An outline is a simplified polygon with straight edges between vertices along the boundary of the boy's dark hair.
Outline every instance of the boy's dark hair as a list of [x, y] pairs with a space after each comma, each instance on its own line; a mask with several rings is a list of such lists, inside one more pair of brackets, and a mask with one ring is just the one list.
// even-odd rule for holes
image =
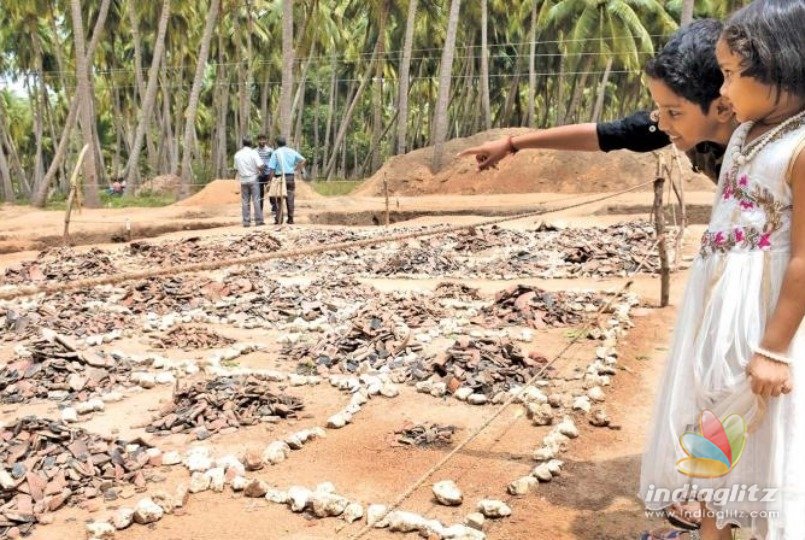
[[280, 147], [286, 146], [287, 142], [284, 136], [279, 136], [276, 141], [277, 146]]
[[714, 19], [700, 19], [680, 28], [670, 39], [654, 58], [648, 61], [645, 67], [646, 74], [651, 78], [661, 80], [676, 94], [700, 106], [703, 112], [707, 114], [713, 101], [720, 96], [720, 89], [723, 83], [723, 77], [716, 59], [715, 48], [723, 27], [722, 23]]
[[243, 138], [242, 139], [242, 146], [247, 147], [251, 147], [254, 145], [249, 137], [245, 137]]
[[257, 139], [258, 141], [263, 140], [267, 140], [267, 138], [265, 134], [259, 134], [257, 137]]
[[724, 27], [723, 38], [731, 51], [742, 58], [743, 76], [752, 77], [765, 84], [775, 87], [779, 98], [779, 93], [784, 90], [796, 96], [805, 97], [805, 2], [801, 0], [756, 0], [733, 14]]

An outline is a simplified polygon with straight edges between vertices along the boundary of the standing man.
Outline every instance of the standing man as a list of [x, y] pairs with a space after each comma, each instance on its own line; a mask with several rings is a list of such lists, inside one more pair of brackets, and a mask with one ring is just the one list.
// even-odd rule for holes
[[[267, 138], [263, 133], [258, 136], [258, 144], [257, 151], [262, 161], [265, 168], [263, 170], [258, 179], [259, 185], [259, 200], [261, 211], [264, 211], [264, 203], [265, 195], [270, 178], [268, 172], [268, 167], [270, 158], [274, 150], [267, 144]], [[271, 201], [272, 207], [272, 213], [276, 211], [273, 200]]]
[[[286, 146], [286, 141], [284, 137], [280, 136], [277, 140], [277, 147], [271, 156], [268, 167], [270, 175], [274, 175], [278, 177], [284, 177], [286, 183], [287, 195], [287, 224], [293, 224], [294, 203], [295, 191], [295, 173], [303, 167], [306, 161], [297, 151]], [[279, 198], [273, 197], [272, 208], [276, 208], [275, 219], [275, 224], [280, 224], [280, 208], [281, 200], [276, 200]]]
[[242, 209], [242, 222], [244, 227], [249, 227], [251, 223], [251, 207], [254, 206], [255, 223], [258, 227], [264, 225], [263, 213], [259, 203], [259, 190], [258, 177], [266, 169], [257, 151], [252, 148], [253, 143], [247, 136], [242, 139], [242, 148], [234, 155], [234, 167], [240, 180]]

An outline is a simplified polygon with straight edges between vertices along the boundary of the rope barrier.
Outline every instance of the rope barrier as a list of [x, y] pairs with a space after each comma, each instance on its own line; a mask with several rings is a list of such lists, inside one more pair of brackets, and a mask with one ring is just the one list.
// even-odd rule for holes
[[[519, 400], [526, 390], [540, 380], [546, 371], [550, 367], [572, 348], [593, 326], [588, 321], [575, 336], [548, 362], [533, 376], [527, 381], [519, 391], [511, 396], [496, 409], [493, 414], [461, 442], [428, 470], [424, 473], [395, 500], [377, 520], [380, 521], [397, 508], [404, 502], [432, 476], [457, 454], [473, 441], [495, 421], [506, 409]], [[650, 255], [646, 255], [638, 266], [632, 272], [628, 280], [596, 313], [596, 318], [606, 311], [616, 299], [625, 294], [632, 285], [634, 276], [640, 271], [648, 260]], [[348, 540], [359, 540], [374, 528], [374, 524], [366, 524]], [[663, 237], [658, 237], [650, 250], [657, 246]]]
[[653, 183], [652, 180], [615, 193], [599, 197], [593, 200], [553, 208], [533, 210], [471, 224], [447, 226], [431, 230], [402, 233], [372, 238], [279, 251], [237, 258], [230, 258], [214, 261], [162, 267], [113, 275], [108, 275], [56, 283], [24, 286], [0, 292], [0, 300], [11, 300], [43, 293], [51, 294], [156, 277], [170, 275], [177, 275], [216, 270], [230, 266], [256, 264], [276, 259], [288, 259], [334, 251], [339, 251], [371, 246], [385, 243], [440, 235], [480, 227], [495, 225], [500, 223], [562, 211], [614, 198]]

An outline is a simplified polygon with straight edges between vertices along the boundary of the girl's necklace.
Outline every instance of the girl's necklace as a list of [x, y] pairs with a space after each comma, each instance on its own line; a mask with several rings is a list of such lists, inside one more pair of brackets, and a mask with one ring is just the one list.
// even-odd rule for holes
[[735, 165], [739, 167], [749, 162], [766, 146], [780, 137], [793, 130], [798, 128], [802, 120], [805, 119], [805, 109], [780, 124], [776, 127], [760, 137], [754, 140], [750, 144], [745, 144], [745, 138], [754, 125], [754, 122], [748, 123], [744, 136], [744, 140], [740, 146], [733, 153], [733, 158]]

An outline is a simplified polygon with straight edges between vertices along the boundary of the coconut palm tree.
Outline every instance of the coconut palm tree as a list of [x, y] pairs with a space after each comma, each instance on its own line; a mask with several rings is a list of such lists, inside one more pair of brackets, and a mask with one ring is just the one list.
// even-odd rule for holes
[[446, 39], [443, 49], [439, 80], [439, 91], [434, 120], [434, 153], [431, 167], [434, 172], [440, 170], [442, 162], [443, 147], [447, 134], [447, 116], [452, 78], [452, 71], [456, 37], [460, 8], [460, 0], [451, 0], [451, 6], [449, 14]]

